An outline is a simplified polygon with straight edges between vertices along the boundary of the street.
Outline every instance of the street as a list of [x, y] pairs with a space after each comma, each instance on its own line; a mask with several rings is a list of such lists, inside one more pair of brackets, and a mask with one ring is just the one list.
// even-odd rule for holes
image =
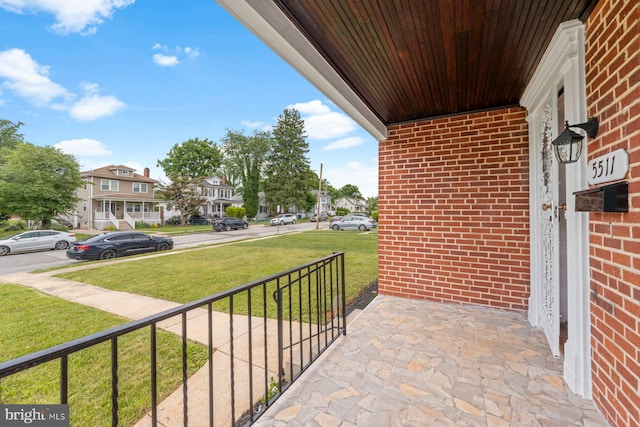
[[[316, 223], [305, 223], [291, 225], [279, 226], [269, 226], [257, 225], [244, 230], [217, 232], [213, 231], [201, 233], [172, 236], [174, 243], [174, 250], [219, 243], [236, 241], [245, 239], [266, 237], [272, 235], [313, 230], [316, 228]], [[65, 251], [42, 251], [29, 253], [11, 254], [0, 258], [0, 274], [9, 274], [36, 270], [87, 262], [67, 259]], [[328, 229], [328, 222], [320, 222], [320, 229]]]

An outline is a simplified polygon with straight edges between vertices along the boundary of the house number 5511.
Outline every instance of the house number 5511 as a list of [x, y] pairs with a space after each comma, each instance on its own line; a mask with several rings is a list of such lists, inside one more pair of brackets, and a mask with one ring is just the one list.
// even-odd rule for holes
[[627, 151], [623, 149], [619, 149], [610, 153], [603, 155], [591, 160], [588, 165], [589, 184], [597, 184], [624, 179], [628, 173], [629, 167], [629, 157]]

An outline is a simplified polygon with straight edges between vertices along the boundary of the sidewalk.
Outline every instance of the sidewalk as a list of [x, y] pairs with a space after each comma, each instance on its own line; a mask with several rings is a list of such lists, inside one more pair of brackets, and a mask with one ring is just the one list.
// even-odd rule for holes
[[[133, 320], [141, 319], [181, 305], [173, 302], [125, 292], [109, 290], [80, 282], [52, 277], [63, 272], [92, 267], [82, 265], [41, 273], [19, 273], [0, 275], [0, 283], [12, 283], [31, 287], [49, 295], [78, 303]], [[264, 342], [270, 343], [267, 350], [268, 377], [277, 378], [277, 320], [267, 319], [266, 336], [263, 317], [252, 317], [251, 322], [251, 335], [254, 345], [252, 358], [249, 357], [247, 316], [233, 315], [233, 338], [235, 402], [237, 408], [248, 408], [252, 406], [246, 393], [239, 393], [238, 390], [248, 390], [249, 370], [255, 379], [265, 378], [265, 356], [260, 344]], [[213, 360], [215, 384], [214, 425], [231, 425], [231, 377], [229, 367], [231, 363], [229, 330], [230, 318], [229, 313], [213, 312], [213, 346], [215, 350]], [[209, 425], [209, 411], [208, 393], [209, 381], [208, 368], [206, 364], [188, 380], [189, 426]], [[181, 386], [158, 405], [158, 420], [161, 425], [181, 425], [183, 417], [183, 392]], [[208, 346], [208, 317], [206, 309], [197, 309], [190, 312], [187, 319], [187, 337], [192, 340]], [[180, 335], [182, 330], [181, 317], [176, 317], [158, 323], [160, 328]], [[151, 418], [149, 414], [135, 425], [140, 427], [151, 425]], [[236, 409], [236, 419], [244, 411]], [[351, 319], [361, 311], [357, 310], [351, 313]], [[254, 360], [250, 370], [249, 360]], [[256, 392], [256, 399], [262, 396]], [[300, 337], [294, 336], [294, 341]]]

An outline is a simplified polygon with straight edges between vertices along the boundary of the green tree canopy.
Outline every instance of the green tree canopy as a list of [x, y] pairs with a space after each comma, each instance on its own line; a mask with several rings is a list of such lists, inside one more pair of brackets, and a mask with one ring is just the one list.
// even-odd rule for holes
[[24, 136], [19, 132], [19, 128], [23, 125], [22, 121], [15, 124], [8, 120], [0, 119], [0, 150], [5, 149], [12, 149], [24, 142]]
[[339, 190], [342, 196], [343, 197], [359, 199], [363, 199], [363, 197], [359, 189], [356, 185], [350, 184], [346, 184]]
[[216, 144], [206, 138], [202, 140], [197, 138], [190, 139], [180, 144], [175, 144], [167, 154], [166, 159], [158, 160], [157, 166], [161, 167], [165, 173], [165, 175], [171, 179], [175, 177], [200, 178], [214, 175], [222, 163], [222, 152]]
[[76, 195], [77, 189], [83, 185], [79, 170], [79, 166], [74, 157], [49, 146], [42, 147], [27, 143], [23, 143], [10, 150], [6, 150], [4, 156], [5, 162], [0, 165], [0, 202], [1, 210], [7, 213], [18, 215], [24, 219], [41, 221], [44, 228], [49, 228], [51, 219], [58, 215], [72, 212], [76, 207], [78, 199]]
[[259, 207], [259, 196], [261, 177], [267, 156], [271, 149], [271, 134], [267, 132], [255, 131], [252, 136], [247, 136], [242, 132], [228, 130], [222, 141], [222, 148], [224, 155], [223, 166], [230, 182], [239, 184], [238, 190], [242, 195], [247, 217], [252, 218], [257, 215]]
[[296, 109], [285, 109], [283, 114], [278, 117], [277, 125], [273, 130], [273, 147], [266, 160], [264, 187], [268, 205], [271, 210], [276, 210], [279, 206], [281, 211], [288, 211], [291, 206], [304, 206], [307, 199], [307, 193], [309, 189], [309, 160], [306, 156], [309, 150], [304, 129], [304, 122]]
[[206, 200], [199, 191], [199, 185], [202, 181], [197, 178], [190, 178], [183, 176], [177, 176], [168, 184], [160, 183], [158, 191], [158, 195], [162, 198], [168, 201], [169, 207], [180, 211], [181, 220], [181, 224], [185, 225], [189, 215], [198, 214], [200, 207]]

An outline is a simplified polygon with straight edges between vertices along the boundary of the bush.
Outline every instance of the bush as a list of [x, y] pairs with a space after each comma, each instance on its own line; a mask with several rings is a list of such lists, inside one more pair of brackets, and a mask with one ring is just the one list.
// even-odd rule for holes
[[339, 216], [344, 216], [348, 214], [349, 214], [349, 210], [345, 208], [338, 207], [337, 209], [336, 207], [336, 215]]
[[26, 227], [26, 223], [22, 221], [11, 221], [7, 222], [4, 228], [4, 231], [19, 231], [24, 230], [28, 227]]
[[181, 217], [176, 215], [165, 220], [164, 223], [168, 225], [180, 225], [181, 223]]
[[114, 225], [112, 224], [110, 225], [104, 229], [106, 230], [104, 231], [116, 231], [116, 229]]
[[236, 207], [230, 206], [226, 208], [225, 212], [227, 217], [235, 217], [243, 220], [246, 215], [246, 208], [242, 207]]
[[377, 223], [378, 221], [378, 211], [373, 211], [375, 212], [372, 212], [371, 216]]
[[143, 221], [136, 221], [135, 224], [135, 228], [138, 229], [150, 228], [151, 226], [150, 224]]

